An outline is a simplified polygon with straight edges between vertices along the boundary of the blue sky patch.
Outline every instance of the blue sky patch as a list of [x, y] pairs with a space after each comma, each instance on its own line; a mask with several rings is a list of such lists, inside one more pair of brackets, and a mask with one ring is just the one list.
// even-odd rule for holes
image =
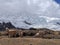
[[54, 0], [59, 4], [60, 4], [60, 0]]

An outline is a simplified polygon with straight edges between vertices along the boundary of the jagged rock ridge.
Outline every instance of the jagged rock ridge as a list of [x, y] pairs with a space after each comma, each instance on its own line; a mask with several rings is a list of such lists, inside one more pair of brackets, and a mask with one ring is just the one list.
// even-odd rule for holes
[[15, 28], [15, 26], [14, 26], [9, 22], [5, 23], [5, 22], [1, 23], [0, 24], [0, 31], [6, 30], [6, 28], [12, 29], [10, 28]]

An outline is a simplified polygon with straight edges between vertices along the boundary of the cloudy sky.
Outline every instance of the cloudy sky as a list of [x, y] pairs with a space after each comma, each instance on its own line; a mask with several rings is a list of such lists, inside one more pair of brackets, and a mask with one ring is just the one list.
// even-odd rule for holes
[[[30, 20], [30, 22], [33, 22], [36, 24], [37, 23], [38, 25], [38, 21], [41, 19], [38, 17], [43, 16], [52, 17], [52, 19], [58, 18], [60, 18], [60, 1], [58, 0], [0, 0], [0, 22], [3, 21], [8, 22], [8, 21], [12, 22], [12, 24], [18, 27], [19, 26], [23, 26], [26, 25], [22, 22], [25, 20], [29, 20], [28, 21]], [[53, 17], [54, 17], [55, 18], [53, 18]], [[35, 21], [36, 22], [34, 22], [34, 21]], [[43, 22], [44, 22], [44, 21], [43, 20]], [[40, 22], [39, 21], [39, 23], [40, 23]], [[19, 24], [20, 24], [21, 25], [19, 25]]]
[[[31, 14], [41, 15], [53, 17], [56, 17], [60, 18], [60, 11], [59, 0], [56, 1], [52, 0], [0, 0], [0, 17], [3, 16], [8, 16], [6, 17], [13, 15], [11, 16], [16, 15], [20, 15], [22, 13], [28, 15], [28, 13]], [[57, 2], [58, 2], [58, 3], [57, 4]]]

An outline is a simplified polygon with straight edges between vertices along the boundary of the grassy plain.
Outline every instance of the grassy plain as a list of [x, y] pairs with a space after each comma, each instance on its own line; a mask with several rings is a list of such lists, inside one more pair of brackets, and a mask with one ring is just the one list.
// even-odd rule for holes
[[35, 38], [0, 38], [0, 45], [60, 45], [60, 39], [47, 39]]

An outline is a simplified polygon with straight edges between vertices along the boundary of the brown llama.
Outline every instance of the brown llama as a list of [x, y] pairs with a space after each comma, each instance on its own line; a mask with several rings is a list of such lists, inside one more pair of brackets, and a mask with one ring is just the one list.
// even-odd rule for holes
[[6, 29], [8, 36], [9, 37], [16, 37], [17, 31], [13, 29], [8, 29], [7, 31]]

